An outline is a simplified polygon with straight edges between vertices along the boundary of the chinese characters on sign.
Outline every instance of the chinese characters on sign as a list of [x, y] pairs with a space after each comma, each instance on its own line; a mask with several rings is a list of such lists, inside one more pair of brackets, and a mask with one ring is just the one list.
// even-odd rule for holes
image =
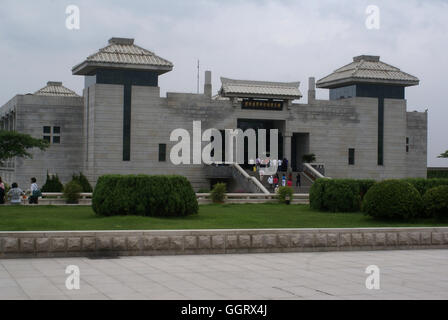
[[242, 101], [242, 109], [263, 110], [282, 110], [283, 108], [283, 101], [262, 100], [248, 99], [246, 99]]

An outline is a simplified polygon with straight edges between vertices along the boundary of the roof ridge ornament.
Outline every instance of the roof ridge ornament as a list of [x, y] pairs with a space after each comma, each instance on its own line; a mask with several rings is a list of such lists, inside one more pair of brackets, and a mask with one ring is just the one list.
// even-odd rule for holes
[[353, 57], [353, 61], [356, 62], [366, 61], [371, 62], [379, 62], [380, 60], [380, 56], [368, 55], [358, 55], [360, 56]]
[[134, 43], [134, 39], [132, 38], [126, 38], [112, 37], [108, 42], [109, 44], [126, 45], [133, 45]]
[[47, 84], [47, 86], [62, 86], [62, 82], [56, 81], [48, 81]]

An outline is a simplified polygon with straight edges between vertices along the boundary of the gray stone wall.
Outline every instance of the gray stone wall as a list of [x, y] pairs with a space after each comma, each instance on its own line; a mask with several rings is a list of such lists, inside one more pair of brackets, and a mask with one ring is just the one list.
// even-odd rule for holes
[[[0, 109], [0, 130], [15, 130], [16, 120], [16, 111], [15, 113], [17, 103], [19, 96], [17, 95], [10, 100], [4, 105]], [[15, 159], [10, 159], [4, 162], [0, 166], [0, 177], [2, 177], [2, 180], [10, 184], [15, 178]]]
[[428, 129], [427, 125], [428, 121], [428, 114], [425, 112], [406, 112], [407, 120], [407, 136], [409, 139], [409, 151], [406, 155], [407, 165], [407, 177], [427, 177], [427, 149]]
[[68, 97], [58, 97], [27, 95], [17, 96], [15, 107], [16, 121], [16, 131], [28, 134], [36, 138], [42, 139], [44, 135], [43, 130], [43, 126], [59, 126], [61, 129], [60, 137], [61, 141], [60, 144], [51, 144], [49, 148], [45, 151], [36, 150], [36, 149], [31, 150], [32, 158], [28, 159], [22, 158], [15, 159], [15, 168], [13, 175], [5, 179], [8, 183], [17, 182], [22, 189], [26, 190], [30, 188], [30, 178], [35, 176], [40, 186], [45, 183], [47, 171], [51, 174], [58, 174], [62, 182], [65, 183], [71, 180], [71, 175], [82, 170], [82, 156], [80, 156], [82, 149], [83, 121], [82, 98]]
[[[0, 174], [8, 181], [15, 180], [28, 188], [30, 177], [35, 176], [41, 185], [45, 182], [46, 172], [57, 173], [66, 183], [74, 172], [83, 171], [94, 185], [100, 175], [112, 173], [123, 174], [182, 174], [190, 180], [196, 190], [209, 187], [209, 181], [203, 165], [197, 164], [174, 166], [170, 161], [170, 150], [177, 142], [169, 142], [171, 132], [178, 128], [186, 129], [192, 134], [193, 121], [202, 121], [202, 129], [215, 128], [220, 130], [236, 128], [238, 119], [261, 119], [274, 120], [285, 137], [284, 142], [285, 153], [290, 160], [291, 137], [295, 133], [309, 133], [308, 151], [317, 155], [317, 162], [325, 164], [327, 177], [372, 178], [376, 179], [414, 177], [426, 177], [427, 129], [427, 117], [426, 113], [406, 112], [406, 100], [385, 99], [384, 155], [384, 166], [377, 166], [378, 124], [378, 103], [376, 98], [355, 98], [336, 100], [315, 100], [310, 104], [286, 104], [282, 111], [254, 110], [242, 110], [240, 103], [227, 100], [213, 100], [204, 94], [168, 93], [166, 98], [162, 98], [158, 87], [132, 86], [131, 125], [131, 162], [122, 161], [123, 143], [123, 85], [94, 84], [84, 90], [84, 98], [41, 97], [32, 95], [18, 96], [0, 109], [0, 113], [12, 109], [16, 110], [15, 126], [18, 130], [41, 138], [43, 126], [61, 126], [61, 145], [53, 145], [44, 153], [36, 151], [32, 160], [16, 159], [14, 168], [0, 168]], [[167, 162], [159, 162], [159, 144], [167, 144]], [[355, 165], [348, 165], [348, 148], [355, 148]], [[406, 137], [410, 137], [410, 151], [406, 154]]]
[[[160, 98], [159, 88], [134, 86], [132, 92], [131, 162], [122, 162], [122, 150], [123, 88], [119, 85], [96, 84], [90, 87], [89, 109], [92, 115], [88, 126], [89, 130], [88, 171], [90, 180], [94, 183], [99, 176], [106, 173], [182, 174], [188, 178], [196, 189], [210, 186], [202, 165], [187, 165], [175, 166], [170, 163], [169, 158], [170, 149], [176, 142], [169, 142], [170, 133], [177, 128], [183, 128], [189, 131], [192, 138], [192, 125], [194, 120], [202, 120], [202, 130], [209, 128], [224, 129], [236, 128], [238, 119], [260, 119], [277, 120], [278, 126], [286, 137], [296, 133], [309, 133], [309, 151], [317, 155], [317, 162], [325, 163], [327, 175], [331, 177], [370, 178], [378, 179], [393, 178], [403, 178], [411, 175], [424, 177], [421, 168], [426, 166], [426, 151], [420, 148], [418, 155], [419, 170], [411, 169], [405, 149], [405, 141], [407, 134], [415, 137], [425, 135], [421, 128], [416, 128], [409, 134], [408, 127], [405, 100], [385, 99], [384, 166], [377, 166], [378, 126], [378, 103], [376, 98], [355, 98], [333, 101], [317, 100], [310, 104], [298, 104], [286, 105], [282, 111], [251, 110], [242, 110], [240, 104], [227, 100], [212, 100], [201, 94], [168, 93], [166, 98]], [[167, 144], [167, 162], [158, 162], [158, 147], [160, 143]], [[348, 165], [348, 148], [355, 148], [355, 165]], [[284, 148], [291, 148], [286, 143]]]

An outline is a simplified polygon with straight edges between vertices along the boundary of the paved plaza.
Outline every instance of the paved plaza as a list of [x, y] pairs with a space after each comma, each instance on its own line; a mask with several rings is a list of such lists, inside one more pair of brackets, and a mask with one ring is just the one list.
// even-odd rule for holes
[[[258, 254], [173, 256], [125, 257], [110, 259], [69, 258], [0, 260], [0, 299], [219, 299], [224, 300], [239, 299], [448, 299], [448, 250], [409, 250], [405, 251], [384, 251]], [[366, 288], [366, 268], [372, 264], [380, 268], [380, 290], [370, 290]], [[77, 265], [80, 271], [80, 290], [68, 290], [66, 286], [66, 268], [70, 265]]]

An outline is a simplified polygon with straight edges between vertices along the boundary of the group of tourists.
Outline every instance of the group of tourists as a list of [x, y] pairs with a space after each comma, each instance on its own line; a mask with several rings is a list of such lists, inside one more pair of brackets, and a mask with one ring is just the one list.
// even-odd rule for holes
[[[269, 168], [273, 167], [277, 168], [276, 172], [288, 172], [288, 159], [285, 158], [276, 160], [272, 160], [268, 157], [269, 158], [263, 159], [258, 158], [254, 161], [250, 159], [249, 163], [253, 164], [253, 171], [259, 173], [260, 177], [260, 181], [263, 182], [263, 178], [265, 175], [268, 176], [268, 181], [269, 187], [272, 191], [276, 192], [280, 186], [286, 187], [284, 186], [293, 187], [293, 177], [291, 172], [282, 174], [281, 180], [278, 173], [273, 175], [274, 172], [269, 172]], [[297, 172], [295, 186], [297, 187], [301, 187], [301, 174]]]
[[[7, 193], [5, 184], [0, 176], [0, 205], [5, 204], [8, 200], [11, 205], [19, 205], [26, 201], [27, 197], [26, 193], [20, 188], [16, 182], [12, 183], [11, 188]], [[30, 204], [38, 204], [38, 200], [42, 195], [40, 190], [37, 184], [37, 180], [33, 177], [31, 180], [31, 185], [28, 200]]]
[[[271, 175], [268, 179], [268, 182], [270, 189], [276, 192], [280, 186], [280, 179], [278, 173], [274, 176]], [[281, 182], [281, 186], [286, 187], [284, 186], [292, 187], [293, 185], [293, 180], [292, 173], [289, 173], [287, 178], [285, 174], [282, 175]], [[300, 187], [301, 185], [301, 178], [300, 173], [297, 173], [296, 180], [296, 187]]]
[[260, 169], [260, 167], [271, 167], [276, 166], [278, 169], [278, 171], [285, 172], [287, 171], [289, 161], [285, 158], [276, 160], [277, 159], [270, 159], [269, 157], [265, 159], [256, 158], [255, 162], [255, 164], [253, 160], [248, 161], [253, 164], [253, 170], [256, 171]]

